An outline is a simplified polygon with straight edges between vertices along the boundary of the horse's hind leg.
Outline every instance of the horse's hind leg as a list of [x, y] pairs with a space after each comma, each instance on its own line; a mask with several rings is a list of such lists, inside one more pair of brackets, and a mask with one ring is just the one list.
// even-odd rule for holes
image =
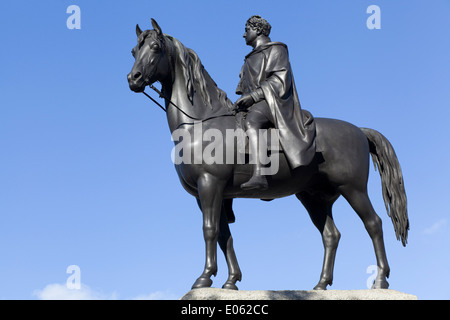
[[326, 196], [319, 193], [313, 195], [306, 192], [303, 192], [295, 195], [301, 201], [307, 210], [314, 224], [318, 229], [322, 236], [324, 248], [324, 258], [322, 270], [319, 282], [314, 288], [316, 290], [326, 290], [327, 285], [332, 285], [333, 277], [333, 272], [336, 253], [337, 248], [340, 237], [340, 234], [334, 223], [332, 216], [332, 205], [340, 195]]
[[219, 237], [218, 239], [219, 245], [225, 256], [229, 272], [228, 278], [222, 288], [227, 289], [238, 290], [237, 286], [235, 285], [237, 281], [241, 281], [242, 275], [238, 264], [233, 245], [233, 239], [230, 231], [228, 219], [224, 205], [223, 206], [220, 221]]
[[367, 189], [363, 190], [358, 190], [354, 188], [346, 186], [343, 186], [339, 188], [342, 194], [359, 216], [363, 222], [366, 229], [370, 236], [374, 246], [378, 269], [378, 273], [376, 278], [372, 287], [374, 289], [387, 289], [389, 285], [386, 279], [389, 275], [390, 270], [387, 259], [384, 245], [382, 225], [382, 221], [376, 213], [367, 194]]

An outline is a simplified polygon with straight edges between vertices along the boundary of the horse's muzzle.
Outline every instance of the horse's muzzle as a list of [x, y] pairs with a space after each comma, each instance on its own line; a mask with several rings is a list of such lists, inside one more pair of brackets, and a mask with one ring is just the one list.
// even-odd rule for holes
[[130, 89], [135, 92], [143, 92], [145, 89], [146, 84], [143, 78], [141, 73], [139, 72], [134, 73], [134, 75], [131, 71], [127, 76], [127, 78], [129, 85]]

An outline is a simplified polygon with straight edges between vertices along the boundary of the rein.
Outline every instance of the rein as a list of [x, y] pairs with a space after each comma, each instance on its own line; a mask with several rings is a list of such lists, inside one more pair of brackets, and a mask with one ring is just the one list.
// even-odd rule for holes
[[[148, 86], [157, 93], [158, 93], [159, 97], [164, 99], [169, 103], [169, 107], [171, 103], [177, 110], [178, 110], [186, 116], [191, 119], [202, 122], [221, 117], [230, 116], [235, 116], [235, 113], [222, 114], [206, 118], [206, 119], [197, 118], [189, 115], [174, 103], [162, 93], [162, 92], [152, 85]], [[167, 113], [167, 109], [165, 108], [159, 103], [149, 95], [145, 92], [141, 92], [157, 105], [165, 112]], [[192, 125], [195, 123], [184, 123], [181, 125], [185, 124], [189, 124]]]

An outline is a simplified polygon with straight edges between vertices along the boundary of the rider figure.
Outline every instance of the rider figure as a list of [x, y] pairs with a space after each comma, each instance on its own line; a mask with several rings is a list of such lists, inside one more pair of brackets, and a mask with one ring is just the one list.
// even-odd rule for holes
[[[259, 16], [252, 16], [246, 23], [244, 37], [247, 44], [254, 49], [245, 57], [245, 61], [240, 73], [240, 81], [236, 90], [237, 94], [242, 95], [235, 103], [236, 108], [247, 112], [244, 125], [249, 139], [249, 145], [254, 156], [258, 155], [258, 142], [263, 146], [268, 145], [264, 135], [259, 135], [259, 130], [273, 127], [277, 129], [281, 144], [291, 169], [309, 164], [314, 156], [315, 152], [315, 123], [310, 113], [302, 111], [300, 105], [289, 60], [287, 46], [280, 42], [272, 42], [269, 37], [271, 26], [267, 21]], [[252, 176], [249, 181], [241, 185], [241, 189], [267, 189], [268, 185], [266, 177], [261, 174], [262, 165], [257, 156]]]

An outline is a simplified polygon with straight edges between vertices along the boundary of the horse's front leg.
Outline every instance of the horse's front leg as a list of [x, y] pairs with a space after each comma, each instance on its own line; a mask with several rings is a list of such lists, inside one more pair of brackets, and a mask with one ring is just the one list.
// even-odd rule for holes
[[225, 184], [218, 179], [205, 173], [198, 181], [198, 189], [200, 204], [203, 216], [203, 232], [205, 243], [205, 251], [206, 255], [204, 271], [200, 277], [195, 282], [192, 287], [192, 289], [206, 287], [210, 287], [212, 284], [211, 276], [217, 274], [217, 243], [219, 234], [220, 218], [222, 206], [223, 192]]
[[222, 288], [225, 289], [238, 290], [236, 283], [237, 281], [241, 281], [242, 276], [237, 260], [233, 245], [233, 239], [230, 231], [228, 219], [224, 200], [223, 204], [222, 211], [220, 219], [220, 228], [218, 241], [219, 245], [223, 252], [225, 256], [228, 267], [229, 272], [229, 276]]

